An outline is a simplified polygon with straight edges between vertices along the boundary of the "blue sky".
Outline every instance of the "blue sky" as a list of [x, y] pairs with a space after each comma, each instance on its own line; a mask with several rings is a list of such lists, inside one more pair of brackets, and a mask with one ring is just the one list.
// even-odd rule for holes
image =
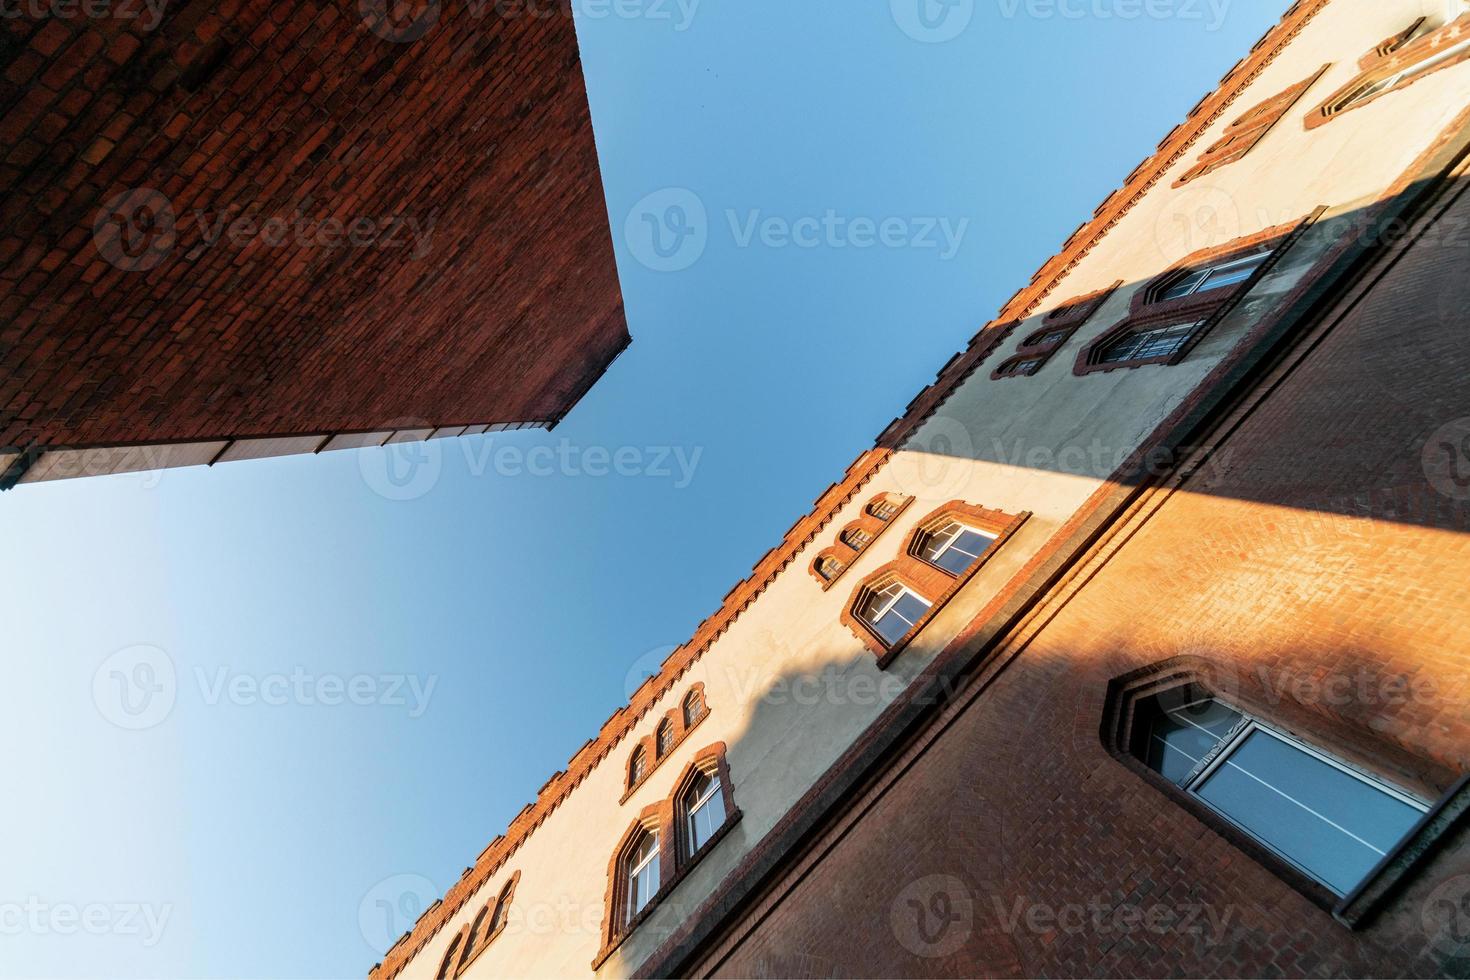
[[[0, 970], [13, 975], [344, 977], [364, 974], [390, 927], [382, 898], [447, 886], [624, 699], [639, 670], [682, 641], [813, 500], [1280, 14], [1276, 4], [1154, 0], [1146, 17], [1140, 0], [958, 0], [949, 19], [916, 20], [913, 0], [628, 1], [620, 8], [582, 0], [579, 30], [633, 346], [556, 432], [510, 434], [439, 444], [405, 488], [384, 482], [384, 456], [348, 453], [17, 488], [0, 499], [10, 587], [0, 591], [9, 682], [0, 694], [0, 733], [11, 747], [0, 830]], [[120, 679], [149, 686], [159, 697], [122, 704]]]

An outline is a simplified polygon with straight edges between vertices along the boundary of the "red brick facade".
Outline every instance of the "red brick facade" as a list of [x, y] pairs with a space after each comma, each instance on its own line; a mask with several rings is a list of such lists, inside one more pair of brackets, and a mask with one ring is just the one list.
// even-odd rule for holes
[[571, 16], [498, 16], [495, 5], [436, 4], [419, 40], [365, 15], [357, 0], [179, 0], [155, 18], [142, 3], [112, 4], [109, 18], [67, 17], [7, 16], [0, 24], [0, 357], [0, 447], [107, 445], [226, 436], [281, 435], [560, 419], [628, 342]]
[[[999, 606], [988, 609], [888, 716], [839, 765], [862, 771], [844, 798], [833, 773], [797, 806], [823, 810], [815, 824], [796, 814], [769, 836], [788, 849], [780, 861], [756, 851], [734, 879], [761, 883], [711, 904], [719, 929], [677, 936], [641, 972], [739, 976], [1465, 976], [1470, 969], [1470, 832], [1463, 775], [1470, 770], [1470, 656], [1464, 569], [1470, 566], [1470, 351], [1463, 328], [1470, 295], [1464, 272], [1470, 204], [1457, 172], [1406, 242], [1358, 239], [1372, 265], [1333, 265], [1313, 286], [1330, 290], [1304, 321], [1255, 338], [1256, 353], [1223, 365], [1210, 390], [1234, 392], [1212, 408], [1197, 451], [1160, 480], [1112, 486], [1111, 526], [1079, 514], [1077, 564], [1055, 572], [1037, 604], [994, 627]], [[1418, 796], [1448, 805], [1423, 846], [1388, 856], [1385, 885], [1338, 902], [1237, 832], [1183, 804], [1119, 754], [1112, 734], [1121, 686], [1157, 670], [1190, 671], [1220, 697]], [[1177, 432], [1206, 408], [1186, 404], [1166, 426]], [[1455, 153], [1470, 146], [1462, 118]]]

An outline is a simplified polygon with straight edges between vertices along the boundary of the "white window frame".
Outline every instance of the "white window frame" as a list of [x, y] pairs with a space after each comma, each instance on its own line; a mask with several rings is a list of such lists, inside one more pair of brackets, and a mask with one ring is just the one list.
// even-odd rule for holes
[[[920, 556], [923, 560], [932, 564], [949, 574], [956, 574], [938, 565], [939, 558], [953, 548], [967, 555], [971, 554], [955, 547], [955, 543], [964, 532], [969, 531], [989, 539], [986, 551], [971, 555], [971, 566], [977, 561], [996, 543], [998, 535], [950, 517], [948, 523], [942, 531], [927, 532], [920, 544]], [[931, 544], [943, 534], [949, 533], [952, 527], [953, 532], [943, 546], [931, 556], [925, 554]]]
[[[1158, 291], [1158, 301], [1174, 301], [1201, 293], [1239, 284], [1250, 277], [1221, 285], [1213, 286], [1207, 290], [1203, 287], [1216, 275], [1248, 266], [1252, 266], [1252, 273], [1269, 258], [1270, 252], [1262, 250], [1236, 259], [1187, 269]], [[1192, 279], [1196, 280], [1187, 290], [1176, 295], [1168, 295], [1182, 283]]]
[[[1334, 111], [1341, 112], [1376, 95], [1393, 90], [1409, 79], [1428, 72], [1447, 61], [1470, 50], [1470, 37], [1467, 37], [1426, 58], [1404, 67], [1394, 74], [1362, 85], [1339, 101], [1334, 107]], [[1417, 40], [1422, 34], [1412, 39]]]
[[646, 828], [644, 838], [652, 841], [653, 845], [648, 856], [628, 868], [627, 889], [627, 908], [626, 921], [631, 923], [642, 910], [648, 906], [658, 891], [658, 881], [653, 882], [648, 894], [648, 900], [639, 905], [637, 898], [639, 881], [644, 872], [648, 871], [650, 866], [658, 863], [660, 852], [659, 831]]
[[[1363, 772], [1305, 742], [1261, 722], [1233, 705], [1214, 697], [1205, 697], [1164, 712], [1165, 717], [1176, 717], [1175, 713], [1208, 701], [1219, 704], [1240, 715], [1241, 719], [1195, 766], [1178, 784], [1181, 790], [1297, 870], [1341, 897], [1336, 888], [1269, 842], [1238, 822], [1199, 793], [1209, 780], [1252, 735], [1258, 733], [1271, 737], [1328, 765], [1423, 814], [1430, 810], [1428, 804], [1375, 776]], [[1328, 823], [1333, 822], [1301, 801], [1288, 797], [1290, 801]], [[1387, 854], [1343, 828], [1338, 828], [1384, 858]], [[1215, 734], [1185, 718], [1181, 719], [1214, 738]]]
[[[704, 776], [709, 779], [709, 786], [696, 801], [689, 805], [685, 814], [687, 839], [689, 843], [689, 851], [691, 856], [710, 840], [728, 818], [729, 810], [725, 803], [722, 784], [718, 773], [703, 772]], [[722, 807], [725, 811], [721, 820], [714, 825], [709, 836], [702, 842], [698, 840], [696, 816], [716, 795], [720, 795]]]
[[[893, 644], [901, 637], [889, 642], [878, 630], [878, 623], [891, 612], [910, 626], [904, 635], [906, 635], [917, 626], [917, 621], [911, 621], [905, 616], [895, 611], [895, 607], [905, 594], [911, 595], [925, 605], [926, 611], [933, 609], [933, 603], [901, 581], [893, 581], [876, 590], [872, 590], [871, 594], [881, 596], [894, 589], [898, 590], [870, 616], [862, 616], [863, 621], [886, 643]], [[862, 605], [866, 608], [870, 597], [865, 596]]]

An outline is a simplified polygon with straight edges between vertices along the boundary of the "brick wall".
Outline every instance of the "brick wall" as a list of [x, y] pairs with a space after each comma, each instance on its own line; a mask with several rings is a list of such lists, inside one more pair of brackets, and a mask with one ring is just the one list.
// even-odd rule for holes
[[573, 27], [567, 14], [497, 16], [494, 4], [418, 4], [423, 21], [377, 19], [373, 1], [159, 0], [91, 0], [84, 4], [20, 4], [0, 22], [0, 376], [0, 446], [115, 444], [142, 441], [558, 419], [628, 342]]
[[[1277, 874], [1111, 757], [1099, 736], [1109, 680], [1183, 653], [1217, 665], [1233, 696], [1264, 708], [1274, 721], [1433, 799], [1470, 767], [1470, 595], [1463, 570], [1470, 566], [1470, 346], [1466, 331], [1469, 198], [1463, 198], [1290, 373], [1269, 379], [1269, 393], [1222, 445], [1217, 462], [1190, 479], [1128, 537], [979, 695], [891, 769], [887, 790], [872, 790], [812, 844], [734, 929], [745, 934], [690, 972], [743, 976], [1307, 976], [1468, 975], [1470, 923], [1470, 830], [1451, 837], [1367, 925], [1353, 932]], [[1435, 915], [1457, 915], [1447, 939]]]

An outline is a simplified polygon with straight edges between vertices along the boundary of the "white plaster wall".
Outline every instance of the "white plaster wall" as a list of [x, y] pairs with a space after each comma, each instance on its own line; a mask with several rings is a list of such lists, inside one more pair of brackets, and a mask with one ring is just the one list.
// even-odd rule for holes
[[[587, 975], [600, 943], [608, 858], [639, 809], [666, 795], [685, 764], [704, 746], [724, 740], [742, 821], [600, 969], [603, 976], [624, 976], [650, 955], [881, 712], [901, 688], [982, 608], [1095, 489], [1118, 462], [1179, 403], [1260, 316], [1280, 302], [1339, 231], [1329, 220], [1308, 235], [1182, 365], [1074, 377], [1070, 368], [1079, 348], [1125, 315], [1132, 290], [1186, 254], [1298, 218], [1325, 203], [1341, 216], [1380, 196], [1470, 99], [1470, 63], [1448, 69], [1308, 133], [1301, 122], [1306, 113], [1355, 73], [1359, 56], [1417, 16], [1425, 0], [1335, 0], [1050, 296], [1039, 315], [1021, 327], [851, 502], [554, 813], [475, 898], [449, 921], [401, 975], [432, 978], [448, 943], [515, 870], [521, 872], [510, 925], [467, 972], [473, 978]], [[859, 580], [896, 555], [917, 520], [955, 497], [996, 509], [1035, 515], [936, 618], [887, 673], [838, 619]], [[1177, 191], [1169, 186], [1239, 113], [1308, 76], [1328, 60], [1335, 64], [1248, 157]], [[991, 382], [988, 374], [1054, 305], [1120, 280], [1127, 283], [1036, 377]], [[830, 591], [822, 592], [806, 567], [874, 495], [888, 489], [917, 498]], [[627, 803], [619, 804], [628, 752], [699, 680], [704, 683], [711, 714]], [[801, 695], [773, 685], [805, 677]]]

